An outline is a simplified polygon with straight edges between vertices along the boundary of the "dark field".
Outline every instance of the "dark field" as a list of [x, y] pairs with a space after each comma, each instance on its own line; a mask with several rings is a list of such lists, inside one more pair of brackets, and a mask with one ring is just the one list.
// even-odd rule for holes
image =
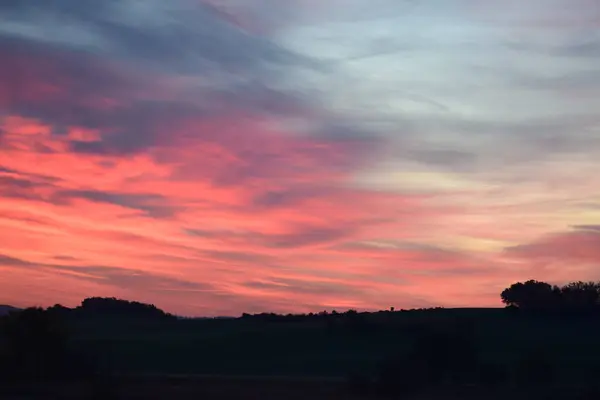
[[287, 399], [292, 400], [317, 399], [352, 399], [343, 382], [339, 382], [327, 380], [304, 380], [280, 378], [270, 378], [266, 379], [254, 377], [239, 378], [223, 377], [192, 377], [188, 376], [170, 377], [162, 376], [114, 380], [106, 387], [84, 383], [52, 384], [41, 384], [36, 387], [21, 387], [15, 386], [12, 390], [12, 394], [5, 392], [3, 399], [45, 399], [49, 398], [72, 399], [86, 399], [90, 398], [107, 399], [115, 398], [130, 399], [172, 399], [176, 400], [199, 399], [258, 399], [273, 400]]
[[[259, 317], [231, 319], [194, 319], [74, 316], [68, 318], [68, 348], [93, 364], [97, 372], [92, 380], [67, 379], [68, 383], [4, 384], [0, 395], [2, 399], [274, 399], [366, 399], [379, 398], [432, 399], [585, 399], [595, 398], [600, 376], [600, 319], [596, 316], [535, 314], [514, 312], [507, 309], [432, 309], [393, 312], [333, 314], [323, 317], [281, 317], [274, 321]], [[454, 360], [445, 369], [459, 368], [471, 354], [476, 354], [475, 368], [457, 381], [441, 381], [433, 385], [421, 382], [417, 391], [404, 392], [404, 386], [414, 378], [406, 377], [417, 369], [422, 358], [435, 365], [440, 360]], [[426, 339], [416, 354], [417, 342], [432, 331], [459, 333], [451, 344], [452, 356], [441, 354], [449, 349], [438, 344], [445, 336]], [[491, 363], [510, 373], [501, 383], [492, 383], [476, 371]], [[381, 386], [383, 368], [389, 360], [400, 360], [388, 373], [387, 382], [404, 382], [393, 388], [391, 397]], [[552, 375], [546, 371], [548, 363], [552, 365]], [[525, 381], [517, 375], [527, 372]]]
[[50, 399], [73, 400], [77, 399], [104, 400], [118, 399], [147, 400], [169, 399], [178, 400], [241, 400], [245, 399], [284, 400], [355, 400], [394, 399], [427, 400], [504, 400], [509, 397], [514, 400], [539, 399], [545, 400], [572, 399], [591, 400], [599, 397], [587, 397], [579, 386], [567, 386], [528, 390], [505, 388], [494, 389], [475, 387], [426, 389], [421, 393], [403, 396], [388, 396], [376, 394], [360, 394], [353, 391], [344, 380], [318, 378], [314, 379], [301, 379], [285, 377], [266, 377], [166, 376], [144, 377], [114, 380], [106, 387], [85, 383], [14, 385], [2, 387], [0, 395], [3, 400], [42, 400]]
[[550, 358], [560, 360], [561, 374], [570, 375], [575, 379], [584, 377], [577, 369], [597, 364], [600, 359], [600, 320], [587, 318], [542, 317], [514, 315], [503, 309], [442, 309], [404, 312], [385, 312], [368, 314], [364, 320], [354, 325], [334, 321], [272, 322], [239, 319], [225, 320], [183, 320], [166, 322], [113, 320], [86, 320], [76, 323], [73, 345], [99, 358], [106, 367], [121, 374], [197, 374], [325, 377], [342, 378], [354, 373], [374, 374], [385, 357], [410, 350], [413, 326], [443, 327], [457, 320], [466, 320], [473, 326], [475, 345], [482, 358], [493, 361], [509, 362], [527, 350], [534, 349], [542, 351]]

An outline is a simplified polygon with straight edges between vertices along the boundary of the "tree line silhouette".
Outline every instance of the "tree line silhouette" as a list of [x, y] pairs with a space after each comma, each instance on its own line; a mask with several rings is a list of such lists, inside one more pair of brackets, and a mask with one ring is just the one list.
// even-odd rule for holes
[[[367, 342], [371, 334], [383, 331], [396, 333], [408, 350], [397, 353], [390, 347], [390, 355], [383, 360], [376, 375], [353, 375], [350, 380], [353, 390], [396, 396], [402, 396], [430, 388], [476, 384], [485, 387], [496, 387], [508, 383], [525, 387], [536, 385], [548, 385], [556, 379], [559, 360], [553, 359], [549, 350], [539, 349], [525, 349], [507, 364], [482, 356], [474, 317], [455, 317], [439, 319], [428, 316], [445, 312], [443, 308], [412, 310], [396, 310], [392, 307], [388, 310], [371, 313], [349, 310], [345, 312], [323, 311], [317, 313], [280, 315], [272, 313], [245, 314], [231, 322], [242, 326], [246, 323], [268, 326], [272, 324], [307, 322], [333, 329], [335, 335], [365, 335]], [[73, 328], [80, 319], [94, 318], [107, 321], [116, 318], [168, 321], [184, 324], [188, 323], [150, 304], [111, 298], [92, 297], [84, 300], [79, 307], [69, 308], [57, 304], [46, 309], [36, 308], [14, 311], [0, 319], [0, 380], [10, 381], [77, 380], [85, 379], [96, 383], [103, 375], [95, 361], [77, 352], [71, 344], [74, 334]], [[594, 313], [600, 311], [600, 282], [574, 282], [558, 286], [535, 280], [513, 283], [500, 293], [500, 298], [509, 310], [522, 310], [526, 320], [529, 311], [561, 311], [596, 319]], [[414, 313], [420, 318], [395, 318], [404, 313]], [[564, 324], [564, 319], [552, 319], [554, 324]], [[600, 373], [600, 364], [592, 375]], [[594, 386], [595, 395], [600, 393]]]
[[83, 300], [80, 306], [73, 308], [65, 307], [59, 304], [46, 308], [32, 307], [21, 310], [11, 311], [5, 316], [0, 317], [0, 397], [5, 393], [1, 392], [17, 382], [25, 384], [51, 382], [87, 382], [92, 389], [94, 396], [104, 399], [113, 398], [112, 393], [114, 388], [111, 382], [110, 371], [103, 370], [95, 358], [73, 346], [74, 330], [78, 321], [89, 319], [99, 319], [109, 324], [115, 324], [110, 320], [134, 320], [138, 319], [164, 321], [175, 320], [174, 316], [161, 310], [154, 305], [114, 298], [91, 297]]
[[174, 318], [174, 316], [158, 308], [153, 304], [147, 304], [135, 301], [131, 301], [120, 299], [113, 297], [106, 298], [100, 297], [91, 297], [83, 300], [80, 306], [74, 308], [70, 308], [57, 304], [47, 309], [51, 313], [65, 316], [114, 317], [141, 318]]

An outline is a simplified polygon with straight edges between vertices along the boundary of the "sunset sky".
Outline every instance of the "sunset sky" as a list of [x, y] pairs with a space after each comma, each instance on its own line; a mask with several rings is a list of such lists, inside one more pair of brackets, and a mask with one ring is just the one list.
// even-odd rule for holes
[[112, 296], [152, 303], [168, 311], [184, 315], [232, 315], [267, 311], [280, 312], [427, 307], [499, 306], [499, 291], [514, 282], [533, 278], [559, 284], [574, 280], [600, 280], [600, 4], [599, 0], [32, 0], [0, 2], [0, 304], [76, 306], [86, 296]]

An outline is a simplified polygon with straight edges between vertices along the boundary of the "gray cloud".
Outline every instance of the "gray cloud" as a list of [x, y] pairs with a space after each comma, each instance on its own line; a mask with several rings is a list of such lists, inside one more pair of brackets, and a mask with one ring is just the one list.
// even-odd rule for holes
[[0, 172], [0, 195], [9, 198], [23, 199], [39, 201], [48, 201], [48, 196], [47, 192], [55, 189], [55, 184], [61, 180], [43, 175], [23, 173], [22, 172], [9, 169]]
[[[0, 50], [3, 54], [3, 68], [0, 72], [0, 87], [9, 101], [5, 111], [23, 116], [39, 119], [51, 125], [57, 138], [71, 126], [78, 126], [99, 130], [102, 136], [99, 140], [88, 142], [74, 140], [70, 141], [71, 150], [77, 153], [109, 155], [127, 155], [174, 143], [182, 133], [171, 131], [167, 128], [187, 119], [216, 118], [230, 113], [232, 107], [251, 112], [274, 114], [287, 113], [300, 106], [299, 100], [288, 94], [271, 89], [259, 81], [249, 84], [240, 85], [234, 81], [226, 81], [224, 88], [190, 88], [191, 94], [179, 93], [174, 99], [152, 98], [155, 92], [159, 94], [172, 89], [162, 86], [169, 84], [162, 81], [170, 77], [156, 77], [156, 81], [147, 81], [134, 74], [117, 70], [108, 64], [106, 59], [69, 52], [60, 49], [52, 51], [38, 44], [11, 42], [7, 44], [0, 39]], [[219, 137], [219, 132], [205, 131], [192, 132], [198, 139], [227, 141], [228, 137]], [[51, 82], [59, 88], [50, 99], [38, 92], [40, 87]], [[106, 101], [117, 103], [117, 107], [102, 107]]]
[[525, 53], [537, 53], [542, 55], [563, 57], [570, 58], [596, 58], [600, 57], [600, 41], [596, 36], [594, 30], [585, 31], [578, 35], [571, 36], [567, 42], [559, 43], [547, 43], [539, 44], [527, 42], [522, 40], [517, 42], [512, 42], [507, 44], [508, 48]]
[[[329, 226], [297, 226], [291, 233], [273, 234], [268, 234], [257, 232], [245, 232], [241, 233], [225, 230], [214, 231], [199, 229], [187, 229], [183, 231], [190, 236], [217, 238], [234, 243], [243, 243], [257, 245], [263, 248], [284, 249], [292, 249], [313, 246], [317, 246], [329, 244], [338, 240], [355, 234], [364, 221], [353, 221]], [[213, 254], [219, 258], [223, 258], [250, 260], [254, 257], [258, 257], [257, 260], [268, 261], [263, 255], [255, 255], [249, 254], [246, 256], [240, 253], [217, 252]]]
[[138, 270], [118, 267], [94, 266], [72, 266], [56, 265], [47, 268], [55, 272], [74, 272], [76, 278], [127, 289], [142, 290], [149, 292], [154, 292], [166, 290], [179, 290], [210, 291], [214, 290], [214, 286], [204, 283], [193, 282]]
[[7, 169], [7, 175], [0, 174], [0, 195], [6, 197], [48, 202], [55, 204], [67, 204], [74, 199], [83, 199], [99, 203], [111, 204], [141, 211], [152, 217], [159, 218], [165, 218], [173, 216], [177, 211], [177, 207], [172, 206], [167, 197], [155, 194], [113, 192], [89, 189], [63, 189], [60, 185], [60, 180], [42, 175], [25, 173], [18, 171]]
[[577, 230], [590, 231], [596, 231], [600, 232], [600, 225], [575, 225], [573, 228]]
[[42, 200], [43, 198], [40, 194], [36, 193], [37, 190], [41, 185], [32, 181], [24, 179], [9, 177], [0, 177], [0, 193], [3, 197], [8, 198], [35, 200]]
[[30, 189], [40, 184], [31, 180], [19, 178], [8, 176], [0, 176], [0, 187], [5, 187], [19, 189]]
[[270, 265], [274, 261], [274, 257], [268, 255], [262, 254], [246, 251], [209, 251], [203, 250], [201, 254], [210, 258], [233, 263], [239, 262], [255, 264], [261, 265], [263, 267]]
[[297, 184], [285, 189], [268, 191], [258, 193], [252, 200], [252, 205], [258, 209], [288, 208], [294, 206], [302, 206], [303, 203], [314, 198], [322, 198], [332, 194], [339, 193], [339, 189], [328, 186], [306, 185]]
[[[4, 11], [0, 20], [0, 50], [3, 60], [3, 70], [0, 74], [0, 89], [7, 94], [6, 111], [40, 119], [50, 124], [57, 133], [64, 132], [68, 126], [82, 126], [101, 130], [101, 140], [91, 142], [71, 141], [71, 150], [80, 153], [125, 155], [176, 141], [173, 132], [165, 133], [165, 127], [187, 118], [214, 117], [230, 113], [232, 108], [273, 115], [295, 113], [305, 102], [292, 91], [280, 89], [278, 82], [289, 69], [314, 65], [308, 58], [298, 56], [260, 37], [248, 35], [224, 21], [210, 8], [196, 1], [182, 0], [166, 3], [152, 0], [141, 2], [129, 0], [99, 4], [69, 0], [59, 0], [54, 2], [37, 1], [35, 6], [15, 3], [3, 4]], [[36, 95], [40, 85], [50, 83], [60, 89], [51, 98]], [[99, 38], [97, 43], [81, 42], [80, 38], [86, 34]], [[199, 137], [218, 137], [213, 132], [194, 132]], [[170, 81], [187, 80], [189, 85], [177, 84], [174, 90]], [[176, 97], [164, 98], [161, 94], [177, 91]], [[103, 107], [106, 101], [118, 103], [118, 107]], [[66, 27], [75, 31], [68, 35], [60, 30]], [[125, 64], [115, 62], [115, 57], [123, 58]]]
[[56, 192], [53, 197], [53, 201], [62, 202], [67, 202], [72, 199], [84, 199], [100, 203], [104, 203], [122, 206], [127, 208], [139, 210], [145, 212], [150, 216], [158, 218], [163, 217], [170, 217], [176, 212], [176, 208], [172, 207], [166, 197], [155, 194], [131, 193], [126, 193], [92, 190], [61, 190]]
[[354, 231], [344, 225], [340, 227], [311, 227], [303, 228], [294, 233], [277, 235], [272, 235], [264, 236], [261, 240], [264, 246], [275, 248], [297, 248], [316, 245], [322, 245], [351, 235]]
[[270, 64], [298, 62], [301, 58], [279, 48], [266, 40], [245, 34], [218, 17], [213, 10], [200, 2], [191, 0], [180, 0], [166, 3], [158, 0], [132, 1], [81, 2], [76, 0], [61, 0], [49, 2], [41, 0], [22, 4], [11, 2], [2, 6], [2, 28], [0, 32], [7, 36], [25, 38], [73, 49], [133, 59], [147, 66], [154, 66], [172, 71], [191, 73], [214, 71], [224, 69], [234, 72], [248, 72], [250, 68], [266, 68]]
[[2, 254], [0, 254], [0, 267], [4, 266], [8, 266], [25, 267], [33, 266], [36, 264], [21, 259]]
[[[557, 33], [556, 38], [536, 42], [534, 36], [517, 40], [501, 39], [461, 13], [461, 4], [379, 0], [376, 6], [357, 1], [324, 5], [317, 14], [296, 4], [262, 1], [249, 4], [233, 0], [209, 5], [189, 0], [136, 2], [130, 0], [97, 4], [61, 0], [22, 5], [15, 2], [2, 6], [5, 15], [4, 46], [20, 49], [36, 46], [46, 60], [59, 49], [65, 59], [59, 66], [71, 76], [70, 101], [44, 105], [20, 104], [20, 110], [52, 120], [57, 125], [79, 124], [103, 129], [103, 138], [96, 142], [71, 142], [73, 152], [99, 154], [129, 154], [174, 140], [157, 130], [185, 117], [224, 113], [236, 106], [271, 115], [292, 115], [306, 109], [322, 108], [335, 113], [336, 117], [321, 118], [312, 134], [329, 141], [364, 138], [362, 145], [393, 142], [402, 150], [392, 154], [397, 158], [460, 172], [492, 167], [519, 157], [529, 161], [541, 159], [553, 151], [588, 152], [595, 140], [586, 132], [586, 111], [568, 103], [540, 104], [558, 96], [546, 96], [539, 91], [571, 89], [597, 90], [597, 71], [588, 64], [565, 66], [556, 57], [590, 57], [597, 53], [597, 39], [585, 34]], [[131, 100], [131, 94], [143, 88], [160, 94], [161, 87], [98, 62], [110, 57], [133, 60], [177, 76], [192, 76], [211, 85], [191, 89], [176, 100]], [[221, 184], [230, 184], [275, 169], [264, 168], [268, 155], [258, 152], [259, 164], [252, 153], [244, 155], [250, 164], [239, 170], [234, 167], [216, 177]], [[82, 105], [77, 99], [100, 91], [99, 97], [127, 99], [130, 104], [118, 110], [103, 111]], [[279, 26], [268, 35], [251, 35], [231, 23], [237, 19]], [[376, 50], [367, 59], [342, 57], [335, 63], [315, 60], [346, 47], [355, 55], [367, 48]], [[443, 148], [426, 140], [427, 134], [440, 129], [454, 132], [454, 144]], [[344, 168], [361, 166], [360, 156], [378, 154], [382, 147], [374, 147], [354, 156], [354, 161], [335, 160]], [[63, 35], [57, 22], [66, 21], [82, 35]], [[495, 115], [465, 117], [464, 107], [482, 109]], [[527, 99], [531, 99], [531, 116], [523, 120], [513, 116], [522, 113]], [[488, 21], [499, 29], [507, 29], [502, 18], [515, 12], [511, 8], [504, 17]], [[555, 114], [558, 108], [565, 114], [556, 117], [557, 127], [542, 121]], [[531, 6], [517, 20], [523, 22], [535, 17]], [[376, 26], [389, 28], [389, 32], [361, 34]], [[507, 63], [508, 55], [522, 53], [517, 63]], [[428, 71], [418, 82], [410, 77], [418, 71]], [[435, 21], [430, 30], [419, 29], [425, 21]], [[390, 64], [399, 65], [394, 76], [387, 74]], [[539, 68], [540, 56], [546, 57], [546, 69]], [[544, 10], [554, 18], [559, 7]], [[195, 132], [196, 136], [215, 138], [206, 132]], [[472, 52], [478, 53], [477, 63], [470, 63]], [[430, 59], [433, 54], [443, 62], [431, 64]], [[476, 136], [481, 146], [473, 147], [470, 142]], [[512, 151], [524, 144], [528, 152]], [[534, 114], [538, 109], [544, 112], [536, 121]], [[384, 74], [388, 79], [367, 78]], [[35, 73], [50, 79], [42, 70]], [[11, 75], [18, 76], [17, 67]]]
[[258, 281], [249, 281], [244, 283], [245, 286], [253, 288], [284, 293], [286, 292], [299, 294], [320, 295], [331, 295], [354, 296], [362, 295], [364, 291], [358, 288], [340, 285], [334, 282], [320, 281], [313, 280], [309, 281], [305, 281], [296, 279], [284, 278], [274, 278], [268, 282]]
[[[206, 283], [199, 283], [129, 268], [101, 266], [74, 266], [58, 264], [39, 263], [35, 263], [22, 259], [0, 254], [0, 267], [7, 266], [37, 268], [53, 273], [68, 273], [75, 278], [108, 285], [121, 288], [154, 292], [166, 290], [211, 291], [216, 290], [213, 285]], [[63, 256], [57, 256], [53, 258], [59, 261], [74, 261], [73, 257]]]

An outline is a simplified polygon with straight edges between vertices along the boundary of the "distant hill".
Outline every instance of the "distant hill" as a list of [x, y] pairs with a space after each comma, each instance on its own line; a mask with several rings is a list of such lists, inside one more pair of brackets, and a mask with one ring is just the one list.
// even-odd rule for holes
[[7, 305], [0, 305], [0, 316], [3, 316], [7, 314], [12, 311], [16, 311], [20, 310], [18, 308]]

